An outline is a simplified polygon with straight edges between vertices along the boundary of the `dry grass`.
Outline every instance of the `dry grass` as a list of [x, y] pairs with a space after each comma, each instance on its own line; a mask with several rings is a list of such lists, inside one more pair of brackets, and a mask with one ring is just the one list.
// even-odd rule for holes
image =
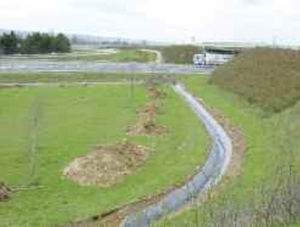
[[286, 108], [295, 104], [300, 98], [300, 51], [282, 49], [260, 48], [256, 48], [242, 53], [231, 62], [217, 69], [212, 76], [212, 82], [224, 88], [240, 95], [245, 98], [250, 102], [260, 107], [269, 112], [279, 112]]

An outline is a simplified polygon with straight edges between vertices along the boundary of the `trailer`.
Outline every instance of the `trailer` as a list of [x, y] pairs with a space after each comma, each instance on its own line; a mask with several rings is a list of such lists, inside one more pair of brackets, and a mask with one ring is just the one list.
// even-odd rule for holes
[[224, 64], [228, 62], [233, 59], [235, 55], [226, 53], [227, 54], [219, 53], [204, 52], [203, 54], [195, 54], [193, 57], [193, 61], [195, 66], [208, 65], [219, 65]]

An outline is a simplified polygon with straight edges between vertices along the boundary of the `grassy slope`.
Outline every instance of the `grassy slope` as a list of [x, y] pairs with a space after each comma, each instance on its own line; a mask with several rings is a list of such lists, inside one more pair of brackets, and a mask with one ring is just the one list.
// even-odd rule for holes
[[[135, 98], [133, 102], [130, 93], [130, 87], [126, 85], [114, 85], [106, 86], [102, 85], [88, 88], [80, 87], [59, 88], [51, 87], [16, 89], [12, 90], [4, 89], [0, 90], [0, 121], [1, 125], [0, 134], [0, 180], [8, 183], [12, 187], [20, 187], [30, 184], [38, 184], [42, 188], [21, 191], [14, 194], [11, 200], [0, 204], [0, 226], [41, 226], [65, 223], [72, 220], [82, 219], [108, 210], [113, 207], [129, 202], [143, 196], [155, 193], [169, 186], [182, 181], [185, 177], [194, 171], [195, 167], [203, 161], [206, 155], [207, 137], [206, 132], [194, 115], [169, 87], [165, 87], [169, 97], [164, 101], [158, 116], [158, 122], [166, 126], [171, 133], [166, 137], [125, 137], [125, 129], [135, 121], [136, 108], [146, 101], [143, 86], [135, 86]], [[62, 178], [61, 172], [65, 165], [75, 158], [88, 152], [97, 144], [105, 144], [117, 142], [125, 138], [150, 147], [150, 156], [145, 165], [138, 169], [137, 173], [126, 177], [123, 182], [109, 189], [99, 189], [95, 187], [82, 187]], [[33, 114], [38, 115], [38, 133], [37, 154], [34, 159], [30, 154]], [[37, 162], [36, 174], [31, 174], [33, 159]]]
[[213, 83], [218, 85], [242, 96], [249, 102], [259, 106], [265, 110], [271, 112], [279, 112], [283, 109], [294, 105], [300, 98], [300, 51], [279, 49], [263, 48], [256, 48], [245, 52], [228, 64], [219, 67], [213, 75], [212, 79]]
[[[225, 214], [227, 209], [234, 208], [230, 206], [231, 203], [235, 207], [242, 206], [238, 210], [242, 207], [246, 206], [254, 201], [258, 198], [255, 194], [254, 189], [259, 190], [265, 186], [270, 187], [278, 182], [278, 176], [276, 170], [284, 167], [285, 163], [290, 156], [290, 152], [294, 152], [293, 161], [295, 171], [300, 171], [300, 155], [298, 151], [300, 146], [300, 141], [296, 138], [300, 138], [300, 102], [292, 108], [268, 118], [264, 117], [264, 114], [259, 109], [255, 109], [239, 97], [214, 85], [210, 85], [207, 78], [202, 78], [195, 76], [187, 78], [184, 82], [188, 89], [197, 96], [202, 98], [206, 104], [219, 110], [226, 116], [232, 119], [235, 124], [243, 130], [247, 138], [247, 153], [244, 158], [244, 163], [242, 173], [234, 182], [230, 181], [225, 181], [219, 189], [219, 195], [215, 197], [198, 208], [186, 211], [170, 220], [164, 220], [158, 225], [163, 226], [207, 226], [206, 219], [211, 213], [218, 213], [218, 209], [225, 211], [221, 215]], [[224, 197], [229, 198], [229, 204], [223, 204]], [[215, 220], [223, 217], [211, 215]], [[223, 225], [230, 226], [223, 221]], [[265, 192], [266, 197], [269, 192]], [[208, 218], [210, 224], [212, 220]]]

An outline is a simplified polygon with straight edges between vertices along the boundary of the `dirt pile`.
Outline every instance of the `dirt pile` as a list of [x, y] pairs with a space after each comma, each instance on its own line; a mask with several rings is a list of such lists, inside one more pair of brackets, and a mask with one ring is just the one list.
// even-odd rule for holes
[[148, 96], [151, 98], [159, 98], [161, 99], [166, 97], [166, 93], [163, 91], [158, 89], [156, 85], [152, 83], [150, 84], [149, 84], [147, 88], [148, 90]]
[[2, 182], [0, 182], [0, 202], [5, 201], [7, 201], [8, 200], [10, 195], [12, 192], [12, 190]]
[[155, 102], [154, 103], [153, 101], [148, 103], [139, 110], [136, 123], [132, 126], [128, 128], [127, 133], [127, 135], [134, 136], [143, 136], [148, 135], [159, 136], [164, 135], [168, 132], [165, 128], [165, 127], [157, 125], [156, 120], [156, 116], [157, 108]]
[[156, 100], [160, 100], [166, 97], [166, 93], [165, 92], [158, 89], [155, 83], [151, 83], [147, 85], [147, 87], [148, 92], [147, 93], [148, 97], [152, 98], [152, 100], [144, 105], [144, 106], [137, 111], [138, 112], [136, 124], [128, 128], [127, 133], [127, 135], [132, 136], [145, 136], [149, 135], [154, 136], [161, 136], [167, 134], [167, 131], [165, 127], [157, 125], [156, 120], [156, 116], [158, 111], [157, 104]]
[[96, 147], [94, 151], [85, 156], [77, 158], [67, 166], [64, 170], [63, 174], [68, 178], [76, 182], [81, 185], [97, 185], [100, 187], [109, 187], [121, 181], [123, 176], [133, 173], [137, 167], [141, 165], [147, 158], [148, 154], [145, 148], [141, 146], [128, 142], [121, 142], [114, 145], [106, 146], [100, 146]]

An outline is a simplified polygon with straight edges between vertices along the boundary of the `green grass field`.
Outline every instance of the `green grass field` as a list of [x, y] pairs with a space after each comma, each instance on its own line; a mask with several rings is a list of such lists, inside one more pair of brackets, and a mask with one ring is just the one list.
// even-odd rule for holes
[[[136, 109], [144, 104], [148, 99], [143, 85], [136, 85], [133, 96], [129, 85], [100, 85], [93, 87], [81, 87], [73, 86], [67, 87], [43, 86], [38, 88], [0, 89], [0, 181], [4, 181], [8, 186], [19, 191], [15, 192], [8, 201], [0, 203], [0, 226], [47, 226], [67, 223], [71, 221], [83, 219], [109, 210], [114, 207], [134, 201], [141, 197], [157, 193], [175, 184], [182, 182], [190, 174], [194, 172], [196, 167], [205, 160], [208, 143], [208, 136], [196, 117], [181, 99], [166, 85], [162, 85], [167, 94], [167, 98], [162, 101], [157, 117], [158, 124], [166, 126], [170, 134], [161, 137], [149, 136], [139, 136], [133, 137], [125, 136], [125, 132], [128, 126], [134, 124], [136, 117]], [[94, 186], [86, 187], [80, 186], [62, 177], [62, 169], [76, 157], [86, 154], [97, 144], [113, 144], [124, 139], [149, 147], [149, 157], [145, 164], [137, 169], [136, 173], [125, 177], [123, 181], [111, 188], [101, 189]], [[36, 144], [36, 152], [31, 148]]]
[[64, 83], [85, 81], [100, 82], [131, 82], [135, 83], [136, 82], [143, 81], [156, 80], [164, 82], [170, 81], [174, 81], [174, 79], [179, 79], [185, 77], [185, 75], [174, 75], [148, 74], [142, 74], [136, 73], [132, 74], [124, 73], [97, 73], [93, 72], [63, 73], [29, 73], [25, 72], [15, 73], [10, 73], [4, 72], [6, 73], [0, 73], [0, 83], [11, 83], [30, 82], [34, 82], [47, 83], [45, 82], [54, 83]]
[[[209, 78], [196, 76], [192, 76], [182, 80], [187, 87], [196, 97], [201, 97], [207, 106], [212, 107], [220, 111], [245, 133], [247, 141], [247, 150], [243, 160], [243, 166], [240, 175], [234, 180], [225, 178], [216, 192], [212, 192], [213, 196], [208, 200], [195, 208], [186, 211], [175, 217], [161, 221], [158, 226], [236, 226], [234, 220], [244, 221], [244, 223], [237, 226], [270, 226], [271, 220], [273, 224], [295, 222], [299, 213], [299, 196], [297, 196], [297, 189], [299, 185], [300, 159], [300, 155], [299, 151], [300, 143], [299, 139], [300, 135], [300, 103], [280, 113], [267, 116], [262, 110], [253, 106], [248, 103], [241, 97], [212, 84], [208, 83]], [[291, 184], [293, 188], [287, 187], [292, 194], [288, 196], [279, 190], [284, 182], [291, 177], [295, 182]], [[287, 204], [292, 205], [293, 216], [288, 221], [283, 218], [287, 218], [286, 209]], [[271, 217], [274, 218], [266, 221], [265, 218]], [[275, 219], [282, 215], [283, 219]], [[257, 216], [251, 216], [255, 211]], [[276, 194], [277, 189], [280, 195]], [[290, 176], [289, 171], [293, 171]], [[282, 197], [285, 202], [280, 200]], [[269, 211], [274, 214], [268, 214]]]
[[74, 53], [71, 55], [65, 57], [61, 57], [56, 59], [58, 61], [97, 61], [118, 62], [154, 62], [156, 58], [156, 55], [152, 53], [146, 52], [144, 52], [138, 49], [119, 49], [117, 53], [112, 54], [108, 55], [101, 55], [96, 53], [92, 53], [84, 55], [77, 55]]
[[[67, 82], [90, 81], [104, 81], [102, 82], [108, 81], [112, 82], [113, 81], [118, 81], [134, 79], [136, 80], [145, 79], [149, 78], [149, 75], [143, 74], [133, 74], [111, 73], [56, 73], [33, 73], [35, 74], [28, 73], [24, 73], [0, 73], [0, 82], [4, 83], [33, 82], [61, 82], [59, 83]], [[159, 75], [154, 77], [160, 77]]]
[[[156, 58], [156, 54], [142, 51], [136, 48], [124, 48], [122, 49], [117, 49], [116, 52], [108, 53], [102, 52], [101, 49], [73, 50], [72, 52], [63, 54], [56, 55], [46, 54], [42, 55], [42, 54], [35, 56], [36, 55], [25, 57], [27, 58], [21, 57], [16, 57], [12, 60], [24, 61], [22, 60], [39, 60], [44, 61], [42, 60], [61, 61], [77, 61], [100, 62], [138, 62], [142, 63], [151, 62], [155, 62]], [[3, 61], [11, 61], [11, 58], [2, 57], [0, 60]]]

